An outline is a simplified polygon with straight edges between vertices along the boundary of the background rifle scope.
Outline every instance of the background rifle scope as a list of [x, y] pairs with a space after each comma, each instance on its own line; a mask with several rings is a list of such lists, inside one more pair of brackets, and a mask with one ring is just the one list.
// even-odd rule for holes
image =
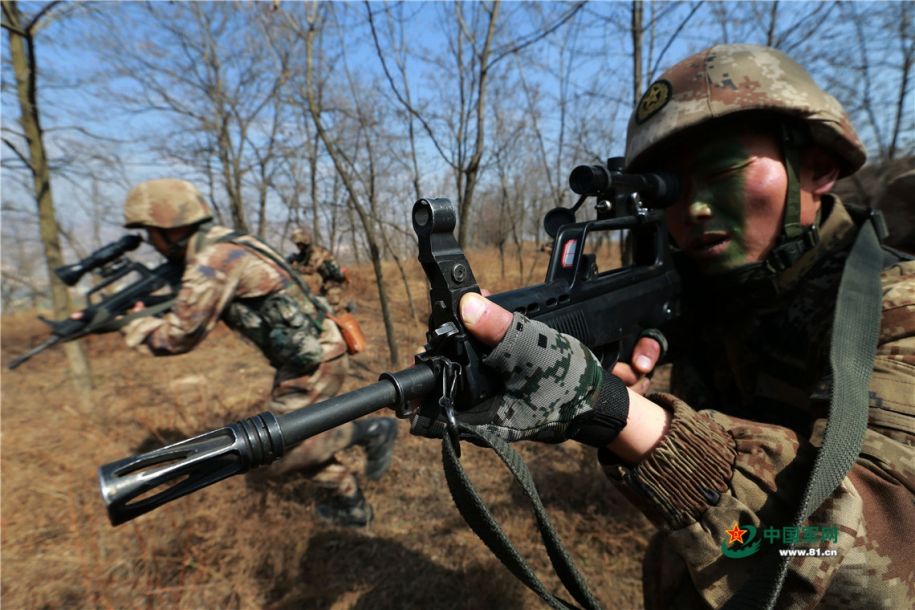
[[104, 246], [78, 262], [71, 265], [66, 265], [56, 268], [55, 273], [67, 286], [73, 286], [87, 273], [103, 266], [121, 257], [127, 252], [134, 250], [142, 243], [142, 238], [135, 234], [128, 234], [117, 241]]

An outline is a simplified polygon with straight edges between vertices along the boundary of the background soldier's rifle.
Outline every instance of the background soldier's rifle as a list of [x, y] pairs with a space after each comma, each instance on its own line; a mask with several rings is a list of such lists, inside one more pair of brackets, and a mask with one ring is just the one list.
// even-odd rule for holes
[[[182, 265], [166, 262], [153, 269], [125, 257], [126, 253], [136, 249], [142, 242], [142, 238], [134, 234], [129, 234], [116, 241], [104, 246], [75, 264], [62, 266], [55, 270], [55, 274], [68, 286], [74, 286], [86, 273], [93, 272], [102, 280], [86, 293], [87, 305], [80, 318], [69, 318], [62, 320], [50, 320], [39, 316], [51, 329], [51, 336], [40, 344], [10, 362], [9, 369], [14, 369], [35, 355], [59, 343], [74, 340], [90, 334], [113, 332], [134, 318], [160, 314], [171, 308], [182, 273]], [[130, 275], [136, 276], [130, 283], [110, 294], [105, 293]], [[139, 300], [147, 307], [137, 314], [125, 315]], [[168, 294], [153, 294], [167, 287], [172, 288]]]
[[[411, 405], [419, 400], [421, 413], [433, 417], [442, 415], [452, 439], [458, 437], [454, 411], [470, 411], [498, 392], [500, 384], [481, 363], [485, 348], [469, 337], [459, 318], [459, 301], [465, 292], [480, 292], [468, 261], [453, 236], [456, 212], [448, 199], [421, 199], [413, 206], [412, 219], [419, 246], [419, 258], [430, 283], [431, 312], [426, 347], [411, 368], [382, 374], [378, 382], [297, 411], [278, 416], [267, 412], [172, 445], [104, 465], [99, 470], [101, 492], [112, 524], [120, 524], [215, 482], [277, 460], [288, 449], [314, 435], [383, 408], [392, 407], [400, 418], [412, 416]], [[545, 283], [491, 296], [492, 300], [510, 310], [520, 311], [584, 342], [609, 368], [621, 356], [628, 356], [643, 330], [657, 328], [678, 315], [680, 285], [667, 251], [667, 236], [661, 209], [677, 197], [678, 186], [672, 177], [656, 174], [623, 174], [621, 158], [613, 158], [604, 166], [579, 166], [570, 175], [570, 186], [580, 197], [572, 209], [557, 208], [546, 215], [544, 226], [555, 241]], [[634, 245], [631, 265], [597, 273], [593, 256], [584, 253], [584, 244], [595, 232], [629, 230]], [[596, 197], [597, 219], [575, 223], [575, 211], [590, 197]]]

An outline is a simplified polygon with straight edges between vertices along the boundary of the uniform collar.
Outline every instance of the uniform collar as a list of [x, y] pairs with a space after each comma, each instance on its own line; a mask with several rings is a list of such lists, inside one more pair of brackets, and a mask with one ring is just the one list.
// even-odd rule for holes
[[817, 222], [819, 235], [818, 243], [798, 258], [791, 266], [775, 276], [773, 283], [778, 294], [791, 291], [814, 266], [821, 259], [828, 254], [850, 244], [855, 234], [855, 225], [848, 211], [839, 198], [832, 194], [826, 194], [821, 201], [821, 208]]

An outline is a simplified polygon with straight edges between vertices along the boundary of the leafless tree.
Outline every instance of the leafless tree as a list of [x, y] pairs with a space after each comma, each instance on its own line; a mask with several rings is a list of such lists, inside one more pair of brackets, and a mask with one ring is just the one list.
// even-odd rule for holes
[[[4, 143], [23, 164], [31, 175], [34, 195], [37, 206], [40, 232], [51, 290], [54, 317], [64, 318], [71, 312], [72, 304], [66, 287], [52, 271], [63, 263], [51, 182], [51, 170], [43, 136], [38, 90], [39, 74], [35, 50], [37, 32], [52, 18], [59, 3], [53, 2], [46, 4], [32, 16], [22, 14], [16, 1], [4, 0], [2, 4], [2, 27], [7, 31], [10, 56], [15, 77], [20, 113], [19, 120], [22, 130], [23, 142], [16, 142], [4, 135]], [[65, 348], [72, 376], [76, 385], [82, 408], [87, 411], [91, 408], [91, 376], [87, 360], [80, 344], [70, 341]]]
[[754, 1], [737, 3], [717, 2], [709, 3], [712, 19], [718, 27], [720, 38], [717, 42], [728, 43], [760, 44], [780, 49], [799, 60], [816, 52], [814, 47], [823, 46], [822, 37], [829, 34], [823, 31], [823, 23], [830, 23], [837, 11], [838, 2], [781, 2], [777, 0]]
[[[298, 83], [297, 97], [301, 107], [311, 119], [316, 133], [328, 155], [346, 193], [350, 208], [358, 219], [368, 250], [374, 273], [386, 332], [391, 363], [397, 363], [399, 358], [381, 259], [383, 242], [379, 235], [377, 223], [377, 191], [375, 187], [376, 175], [370, 132], [377, 124], [367, 104], [331, 109], [323, 105], [317, 95], [316, 73], [319, 60], [317, 44], [333, 6], [311, 3], [306, 8], [303, 20], [293, 13], [285, 13], [286, 23], [295, 36], [295, 40], [285, 42], [303, 44], [305, 54], [304, 81]], [[357, 167], [356, 156], [362, 152], [367, 155], [363, 168]], [[344, 122], [355, 128], [348, 133], [344, 127]], [[327, 127], [329, 120], [333, 127], [333, 131]]]
[[447, 53], [434, 54], [426, 59], [447, 79], [437, 90], [440, 97], [423, 105], [407, 97], [402, 83], [397, 83], [388, 68], [382, 44], [377, 42], [378, 31], [373, 27], [377, 51], [390, 87], [398, 101], [420, 124], [441, 158], [453, 170], [459, 219], [458, 240], [463, 247], [467, 244], [470, 213], [473, 207], [475, 191], [479, 181], [486, 145], [486, 118], [488, 110], [488, 88], [503, 60], [535, 44], [559, 29], [582, 8], [583, 2], [563, 7], [563, 12], [550, 22], [542, 24], [530, 32], [519, 35], [500, 18], [501, 3], [496, 0], [490, 3], [455, 3], [443, 5], [442, 30], [448, 32]]
[[108, 92], [110, 98], [139, 117], [159, 116], [159, 125], [170, 123], [160, 133], [152, 134], [149, 143], [162, 159], [206, 178], [217, 205], [224, 195], [233, 227], [247, 231], [250, 223], [244, 200], [250, 186], [257, 205], [258, 233], [264, 232], [266, 200], [277, 157], [280, 108], [276, 108], [286, 78], [288, 57], [266, 51], [263, 28], [269, 21], [259, 19], [259, 12], [271, 10], [264, 4], [206, 3], [167, 4], [149, 3], [118, 10], [108, 17], [107, 27], [94, 44], [109, 49], [110, 78], [118, 82], [119, 88]]

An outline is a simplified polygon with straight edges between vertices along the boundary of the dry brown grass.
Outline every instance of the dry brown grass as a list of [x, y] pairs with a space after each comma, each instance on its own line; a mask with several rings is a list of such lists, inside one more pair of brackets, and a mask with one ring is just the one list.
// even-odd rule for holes
[[[364, 532], [330, 527], [312, 518], [321, 491], [298, 477], [264, 488], [250, 487], [242, 476], [230, 479], [117, 528], [110, 527], [98, 493], [95, 469], [101, 464], [260, 412], [273, 372], [256, 351], [221, 326], [193, 353], [171, 358], [154, 358], [126, 350], [118, 336], [90, 337], [85, 343], [92, 360], [96, 411], [82, 415], [72, 392], [61, 350], [52, 350], [2, 377], [2, 604], [8, 608], [115, 608], [514, 609], [542, 607], [537, 597], [516, 581], [464, 524], [450, 500], [441, 470], [439, 442], [411, 437], [404, 422], [392, 469], [381, 481], [365, 483], [365, 491], [376, 510], [376, 521]], [[591, 452], [570, 442], [563, 446], [520, 445], [560, 534], [605, 608], [633, 608], [641, 606], [640, 559], [652, 526], [621, 497], [601, 473]], [[494, 455], [467, 446], [463, 463], [498, 519], [550, 588], [560, 592], [560, 582], [551, 573], [526, 502]], [[372, 275], [367, 265], [352, 269], [358, 315], [374, 350], [359, 356], [348, 390], [373, 381], [389, 367]], [[386, 266], [403, 368], [423, 338], [424, 324], [411, 319], [397, 269]], [[2, 320], [2, 364], [45, 335], [44, 327], [30, 315], [18, 314]], [[496, 292], [521, 285], [515, 261], [502, 277], [496, 252], [480, 251], [470, 257], [481, 284]], [[411, 287], [422, 317], [429, 311], [419, 265], [410, 261]], [[342, 458], [356, 469], [362, 469], [362, 452], [349, 449]], [[545, 254], [528, 253], [539, 265], [533, 277], [542, 279]]]

